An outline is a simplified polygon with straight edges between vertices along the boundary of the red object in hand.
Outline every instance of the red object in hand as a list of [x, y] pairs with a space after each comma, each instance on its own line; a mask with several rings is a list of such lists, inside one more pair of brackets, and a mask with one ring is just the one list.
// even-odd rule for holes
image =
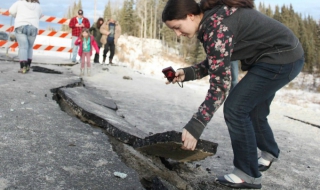
[[171, 67], [164, 68], [162, 71], [166, 77], [169, 82], [172, 82], [175, 77], [175, 70], [170, 66]]

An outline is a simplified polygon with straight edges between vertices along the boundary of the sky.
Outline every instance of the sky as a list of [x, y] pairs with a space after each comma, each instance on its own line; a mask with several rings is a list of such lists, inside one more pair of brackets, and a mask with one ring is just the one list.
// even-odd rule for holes
[[[281, 5], [289, 5], [291, 3], [295, 11], [302, 14], [302, 16], [308, 16], [309, 14], [316, 20], [320, 20], [320, 4], [318, 0], [303, 0], [305, 1], [297, 0], [255, 0], [255, 4], [258, 6], [260, 2], [264, 2], [266, 6], [270, 4], [273, 9], [275, 5], [283, 6]], [[61, 18], [66, 14], [69, 6], [72, 5], [75, 0], [40, 0], [40, 4], [42, 8], [43, 13], [47, 16], [53, 16]], [[94, 0], [82, 0], [82, 3], [84, 12], [84, 16], [88, 18], [92, 24], [94, 17]], [[105, 7], [109, 0], [96, 0], [96, 18], [103, 15], [103, 11]], [[0, 8], [5, 9], [9, 9], [12, 4], [18, 0], [2, 0]], [[58, 29], [62, 28], [60, 25], [48, 23], [41, 22], [40, 26], [43, 30], [49, 26]], [[0, 24], [10, 25], [10, 17], [0, 15]], [[118, 4], [118, 6], [122, 6], [121, 5], [122, 0], [110, 0], [113, 5]]]
[[303, 15], [301, 16], [306, 16], [310, 15], [311, 16], [316, 20], [320, 20], [320, 5], [319, 0], [302, 0], [304, 1], [298, 0], [255, 0], [255, 1], [256, 6], [259, 6], [260, 1], [261, 2], [265, 4], [267, 6], [270, 4], [274, 11], [275, 6], [278, 5], [281, 7], [283, 5], [292, 5], [295, 12], [300, 13]]
[[[63, 18], [66, 14], [68, 11], [69, 6], [73, 5], [75, 1], [75, 0], [39, 0], [41, 5], [42, 11], [45, 16], [53, 16], [59, 18]], [[95, 10], [94, 0], [82, 0], [82, 4], [84, 13], [84, 16], [89, 19], [90, 23], [92, 24], [94, 20], [94, 8]], [[96, 18], [97, 18], [103, 15], [103, 11], [109, 0], [96, 0]], [[1, 0], [0, 8], [3, 9], [9, 9], [11, 5], [17, 1], [18, 0]], [[45, 29], [50, 26], [54, 28], [59, 29], [61, 28], [61, 25], [55, 24], [50, 23], [40, 22], [40, 25], [41, 29]], [[1, 16], [0, 14], [0, 24], [3, 24], [10, 25], [10, 18], [6, 16]], [[122, 1], [123, 0], [110, 0], [111, 4], [115, 6], [120, 6]], [[76, 0], [76, 2], [78, 2], [78, 0]]]

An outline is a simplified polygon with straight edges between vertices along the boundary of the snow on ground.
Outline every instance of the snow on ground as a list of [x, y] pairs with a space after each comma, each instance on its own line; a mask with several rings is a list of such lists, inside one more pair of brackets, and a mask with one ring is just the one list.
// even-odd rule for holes
[[[164, 48], [162, 45], [160, 40], [150, 39], [140, 39], [135, 37], [129, 36], [121, 36], [118, 42], [119, 51], [117, 55], [121, 58], [119, 64], [121, 65], [125, 65], [133, 69], [143, 73], [149, 75], [159, 78], [163, 77], [161, 70], [167, 66], [171, 66], [175, 69], [187, 66], [187, 64], [178, 59], [172, 50], [170, 55], [163, 54]], [[310, 111], [319, 112], [320, 114], [320, 99], [319, 92], [311, 92], [307, 90], [311, 88], [313, 84], [313, 79], [312, 75], [304, 74], [302, 73], [284, 88], [278, 91], [276, 96], [274, 102], [286, 103], [310, 109]], [[198, 81], [193, 81], [198, 85], [191, 85], [195, 88], [199, 88], [198, 84], [206, 90], [208, 87], [208, 78]], [[317, 78], [317, 84], [320, 84], [320, 78]]]
[[[162, 69], [171, 65], [174, 69], [189, 66], [180, 59], [174, 50], [170, 49], [168, 50], [163, 46], [161, 41], [156, 39], [142, 39], [135, 37], [122, 35], [118, 40], [116, 56], [114, 58], [114, 62], [121, 66], [125, 66], [144, 75], [163, 80]], [[320, 113], [320, 98], [319, 94], [320, 90], [319, 83], [320, 85], [320, 77], [315, 79], [317, 86], [313, 87], [314, 77], [308, 74], [300, 73], [298, 77], [285, 87], [278, 91], [273, 103], [288, 104], [305, 108], [313, 112]], [[41, 36], [37, 36], [35, 44], [40, 44], [64, 47], [71, 47], [71, 39]], [[49, 51], [36, 50], [34, 53], [34, 59], [38, 58], [40, 60], [48, 60], [48, 56], [53, 56], [56, 58], [51, 61], [60, 62], [57, 60], [66, 60], [70, 59], [70, 53], [65, 53]], [[200, 93], [206, 92], [208, 85], [208, 77], [188, 84], [188, 86], [201, 91]], [[102, 54], [103, 50], [101, 47], [100, 54], [100, 61], [102, 61]], [[8, 52], [12, 54], [17, 54], [17, 50], [14, 52]], [[308, 90], [313, 89], [313, 91]]]

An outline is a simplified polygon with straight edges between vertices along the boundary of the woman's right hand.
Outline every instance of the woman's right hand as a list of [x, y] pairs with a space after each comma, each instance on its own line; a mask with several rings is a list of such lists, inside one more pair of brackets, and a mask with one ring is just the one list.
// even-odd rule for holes
[[[183, 69], [178, 69], [175, 73], [175, 77], [172, 82], [173, 84], [177, 82], [181, 82], [184, 81], [185, 77], [185, 74]], [[168, 84], [171, 82], [167, 81], [166, 84]]]

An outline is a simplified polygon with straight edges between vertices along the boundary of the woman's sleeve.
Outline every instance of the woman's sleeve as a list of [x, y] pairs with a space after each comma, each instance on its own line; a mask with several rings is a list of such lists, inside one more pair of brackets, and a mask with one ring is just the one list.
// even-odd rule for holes
[[225, 25], [221, 24], [215, 28], [204, 35], [204, 46], [206, 49], [207, 56], [207, 60], [193, 67], [196, 78], [200, 77], [206, 71], [201, 67], [206, 67], [208, 74], [210, 77], [209, 82], [211, 83], [204, 101], [199, 107], [197, 111], [189, 122], [185, 127], [194, 137], [198, 139], [203, 131], [208, 122], [210, 121], [214, 114], [217, 110], [222, 104], [225, 100], [231, 84], [230, 57], [233, 50], [233, 45], [232, 41], [233, 35], [228, 29]]
[[82, 39], [78, 37], [76, 41], [75, 40], [75, 45], [78, 45], [76, 46], [80, 45], [81, 41], [78, 40]]
[[74, 27], [75, 29], [76, 22], [76, 18], [74, 17], [72, 18], [71, 18], [69, 23], [69, 27], [73, 29]]
[[94, 29], [95, 31], [95, 28], [93, 24], [89, 29], [89, 30], [91, 33]]
[[98, 44], [97, 43], [92, 36], [92, 41], [93, 47], [94, 47], [97, 54], [99, 54], [100, 51], [99, 50]]
[[44, 16], [42, 12], [41, 6], [39, 9], [39, 19]]
[[90, 27], [90, 22], [87, 18], [83, 18], [83, 21], [84, 27], [89, 29]]
[[104, 35], [108, 35], [108, 27], [107, 29], [108, 23], [104, 23], [100, 28], [100, 33]]
[[208, 75], [208, 61], [207, 59], [193, 66], [188, 67], [184, 68], [183, 68], [185, 75], [185, 77], [184, 82], [192, 80], [200, 79]]
[[15, 17], [17, 13], [18, 5], [18, 1], [14, 3], [9, 9], [10, 16], [11, 15]]

